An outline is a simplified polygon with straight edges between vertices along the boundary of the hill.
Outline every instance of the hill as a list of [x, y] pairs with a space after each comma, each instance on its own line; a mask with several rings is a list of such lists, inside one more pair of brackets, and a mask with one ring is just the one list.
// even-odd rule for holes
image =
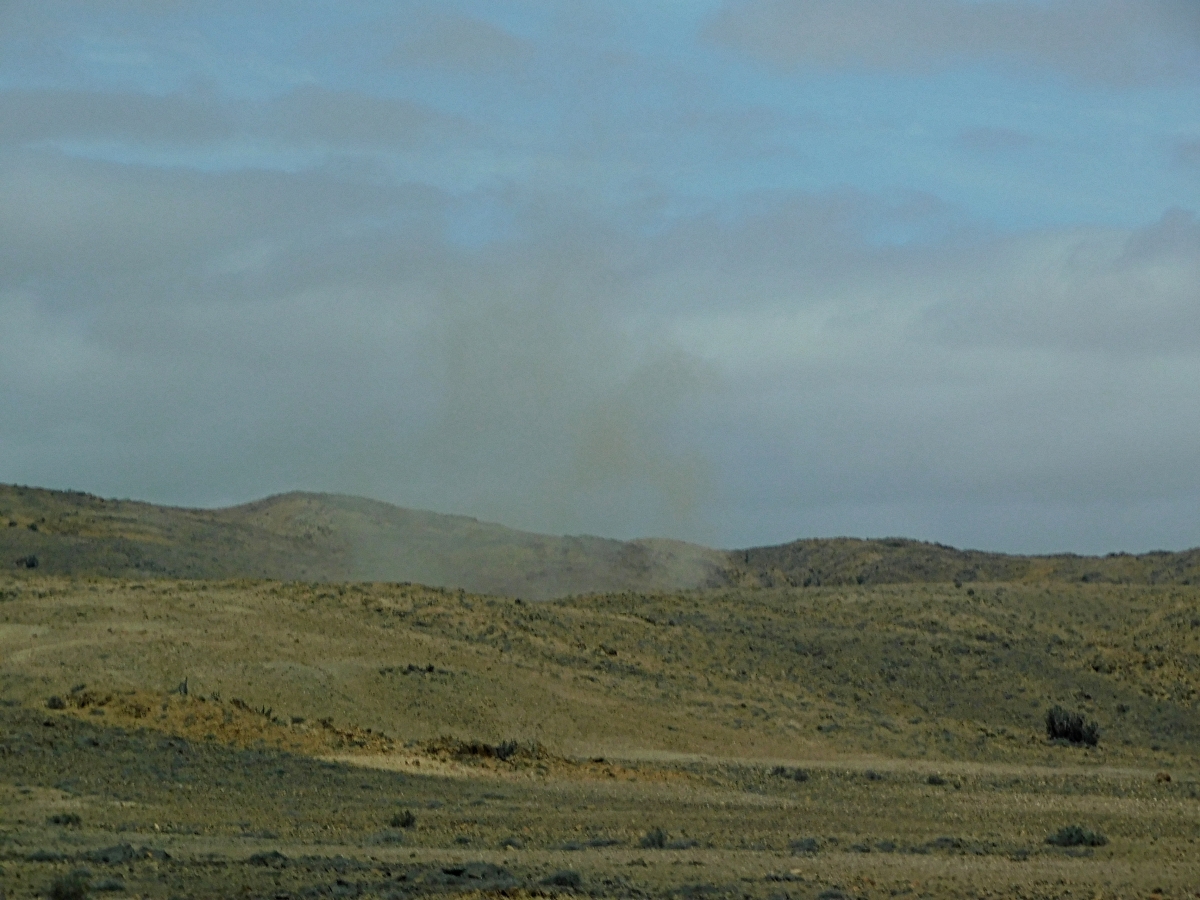
[[252, 578], [320, 582], [359, 581], [409, 582], [539, 600], [576, 594], [625, 591], [646, 592], [728, 587], [805, 587], [876, 584], [1045, 581], [1147, 585], [1200, 583], [1200, 549], [1178, 553], [1112, 554], [1105, 557], [1003, 555], [910, 540], [808, 539], [778, 546], [725, 551], [660, 538], [624, 541], [588, 536], [551, 536], [522, 531], [468, 517], [407, 509], [368, 499], [331, 494], [289, 493], [225, 509], [184, 509], [127, 500], [110, 500], [78, 492], [0, 485], [0, 559], [10, 566], [36, 564], [42, 572], [67, 575], [144, 576], [197, 579]]
[[726, 576], [732, 585], [763, 587], [807, 587], [875, 584], [1001, 582], [1035, 583], [1044, 581], [1119, 584], [1200, 584], [1200, 548], [1179, 552], [1157, 551], [1143, 554], [1113, 553], [1100, 557], [1069, 554], [1025, 556], [956, 549], [944, 545], [897, 538], [874, 540], [838, 538], [801, 540], [778, 546], [753, 548], [729, 553]]
[[313, 582], [358, 581], [414, 582], [533, 599], [600, 591], [681, 589], [725, 583], [726, 554], [683, 542], [651, 539], [625, 542], [588, 536], [563, 537], [534, 534], [470, 518], [406, 509], [362, 498], [325, 494], [291, 493], [225, 509], [210, 510], [167, 507], [129, 500], [110, 500], [79, 492], [0, 485], [0, 552], [11, 567], [35, 562], [40, 572], [69, 575], [142, 576], [201, 579], [244, 577]]

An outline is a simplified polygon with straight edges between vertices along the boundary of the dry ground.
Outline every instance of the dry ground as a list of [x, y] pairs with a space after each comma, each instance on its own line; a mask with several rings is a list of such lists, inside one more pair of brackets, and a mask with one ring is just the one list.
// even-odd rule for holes
[[[199, 897], [415, 896], [471, 893], [653, 897], [1200, 896], [1200, 720], [1200, 589], [1050, 584], [797, 589], [584, 597], [537, 605], [411, 586], [72, 579], [29, 575], [0, 580], [0, 875], [8, 897], [41, 896], [82, 868], [94, 896]], [[1041, 723], [1055, 702], [1098, 720], [1103, 736], [1094, 750], [1048, 743]], [[1105, 834], [1103, 846], [1059, 848], [1044, 839], [1069, 824]]]

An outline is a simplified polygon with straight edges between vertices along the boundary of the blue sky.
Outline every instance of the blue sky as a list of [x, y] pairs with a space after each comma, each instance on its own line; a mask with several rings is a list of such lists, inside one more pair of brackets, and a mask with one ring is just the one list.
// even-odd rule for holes
[[818, 535], [901, 535], [996, 550], [1100, 552], [1200, 545], [1200, 7], [1191, 0], [741, 0], [737, 2], [393, 3], [8, 2], [0, 2], [0, 307], [7, 349], [0, 356], [0, 480], [191, 505], [225, 505], [288, 489], [343, 491], [550, 532], [675, 536], [733, 548]]

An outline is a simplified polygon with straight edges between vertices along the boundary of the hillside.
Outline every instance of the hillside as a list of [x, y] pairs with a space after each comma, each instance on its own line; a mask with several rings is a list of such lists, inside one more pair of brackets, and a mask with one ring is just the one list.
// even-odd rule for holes
[[0, 558], [15, 567], [36, 559], [38, 570], [50, 574], [161, 577], [201, 579], [241, 577], [312, 581], [375, 581], [412, 582], [535, 599], [599, 591], [680, 589], [724, 583], [725, 554], [698, 546], [669, 540], [619, 541], [593, 537], [556, 537], [520, 531], [466, 517], [406, 509], [366, 499], [326, 494], [290, 493], [227, 509], [206, 510], [165, 507], [128, 500], [108, 500], [83, 493], [0, 485]]
[[722, 587], [808, 587], [866, 584], [1045, 581], [1147, 585], [1200, 583], [1200, 550], [1094, 557], [1067, 555], [1025, 557], [965, 550], [910, 540], [809, 539], [778, 546], [722, 551], [665, 539], [623, 541], [587, 536], [552, 536], [526, 532], [466, 517], [406, 509], [373, 500], [332, 494], [290, 493], [220, 510], [183, 509], [126, 500], [109, 500], [77, 492], [0, 485], [0, 560], [13, 567], [36, 561], [39, 571], [52, 574], [194, 578], [258, 578], [315, 582], [370, 581], [408, 582], [539, 600], [576, 594], [625, 591], [647, 592]]
[[561, 751], [614, 753], [643, 749], [764, 756], [857, 752], [938, 759], [1041, 760], [1042, 716], [1054, 702], [1077, 708], [1099, 721], [1109, 761], [1156, 746], [1191, 758], [1200, 740], [1200, 607], [1197, 588], [1093, 585], [901, 585], [592, 595], [534, 604], [412, 585], [87, 579], [20, 573], [0, 577], [0, 694], [33, 702], [81, 683], [107, 689], [169, 690], [188, 677], [194, 692], [241, 698], [251, 705], [316, 720], [328, 717], [414, 741], [446, 734], [466, 740], [538, 739]]
[[808, 587], [862, 584], [1005, 582], [1035, 583], [1044, 581], [1117, 584], [1200, 584], [1200, 548], [1179, 552], [1153, 552], [1142, 554], [1113, 553], [1102, 557], [1073, 555], [1023, 556], [957, 549], [943, 545], [903, 539], [867, 540], [838, 538], [802, 540], [778, 546], [753, 548], [729, 553], [726, 575], [732, 585], [766, 587]]
[[[894, 585], [594, 595], [536, 604], [411, 585], [72, 578], [24, 571], [0, 574], [0, 871], [10, 899], [76, 895], [52, 887], [83, 867], [97, 891], [164, 900], [174, 897], [569, 897], [722, 900], [957, 898], [1191, 897], [1198, 882], [1200, 770], [1200, 587], [1085, 584]], [[1099, 724], [1096, 746], [1048, 740], [1045, 713], [1058, 704]]]

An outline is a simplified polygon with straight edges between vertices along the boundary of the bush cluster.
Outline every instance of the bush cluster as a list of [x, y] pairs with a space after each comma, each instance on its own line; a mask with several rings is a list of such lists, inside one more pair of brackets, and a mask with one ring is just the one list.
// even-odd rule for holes
[[416, 820], [415, 816], [411, 811], [406, 809], [394, 815], [389, 822], [390, 826], [394, 828], [413, 828], [416, 824]]
[[1096, 746], [1099, 740], [1099, 727], [1095, 721], [1085, 721], [1082, 714], [1070, 712], [1059, 706], [1054, 706], [1046, 713], [1046, 728], [1048, 737], [1052, 740], [1065, 740], [1073, 744]]
[[1062, 828], [1057, 832], [1046, 838], [1046, 843], [1054, 846], [1065, 847], [1077, 847], [1081, 846], [1094, 847], [1104, 846], [1108, 843], [1107, 839], [1103, 834], [1079, 825], [1070, 825]]

